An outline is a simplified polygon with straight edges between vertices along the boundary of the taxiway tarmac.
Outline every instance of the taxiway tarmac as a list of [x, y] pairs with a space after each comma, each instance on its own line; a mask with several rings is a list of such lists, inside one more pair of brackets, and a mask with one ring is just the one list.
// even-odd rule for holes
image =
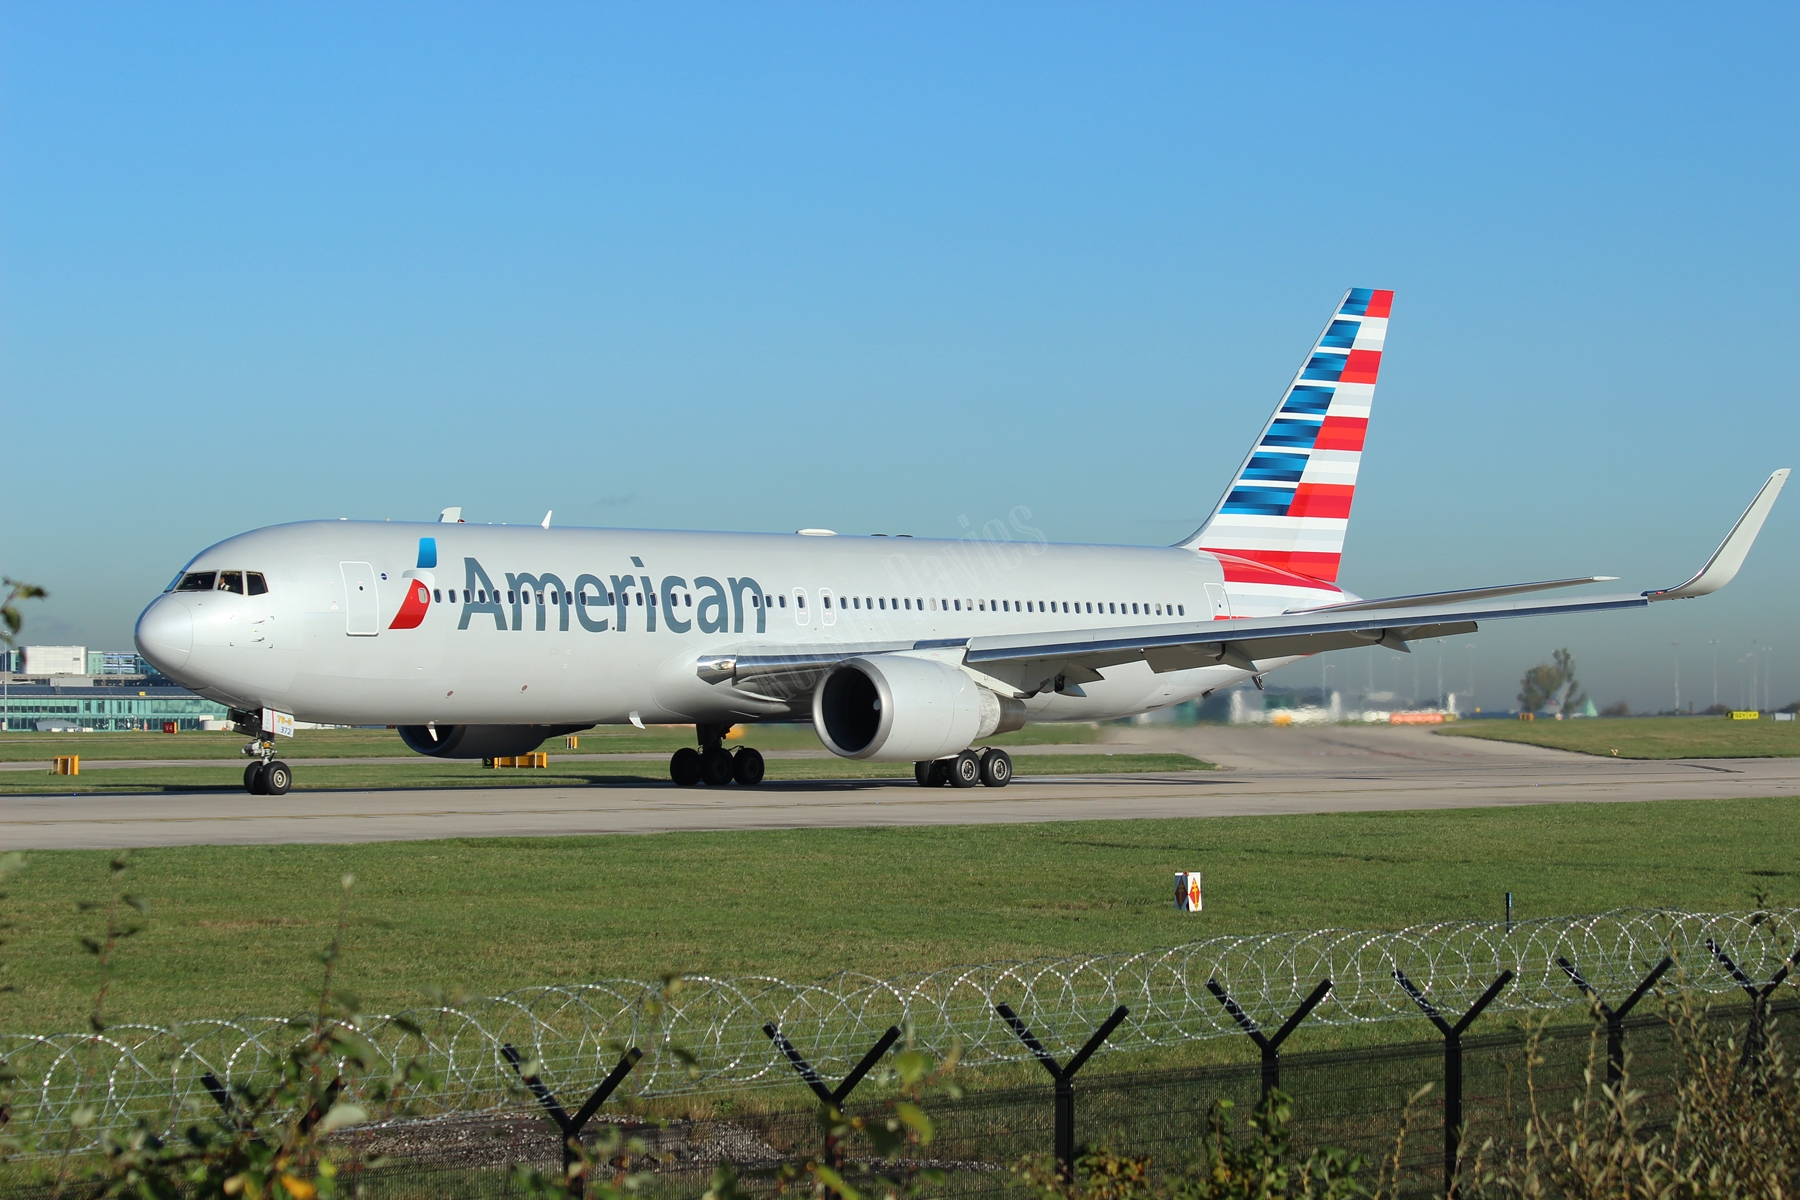
[[230, 790], [130, 795], [13, 795], [0, 797], [0, 849], [101, 848], [186, 844], [319, 843], [466, 837], [639, 833], [667, 831], [1029, 822], [1053, 820], [1194, 817], [1789, 795], [1800, 793], [1800, 759], [1634, 761], [1593, 757], [1403, 728], [1139, 727], [1108, 729], [1108, 745], [1083, 749], [1122, 752], [1178, 751], [1219, 763], [1218, 772], [1022, 777], [1005, 789], [923, 789], [902, 780], [770, 782], [756, 788], [689, 789], [631, 781], [593, 786], [294, 791], [283, 797], [256, 797]]

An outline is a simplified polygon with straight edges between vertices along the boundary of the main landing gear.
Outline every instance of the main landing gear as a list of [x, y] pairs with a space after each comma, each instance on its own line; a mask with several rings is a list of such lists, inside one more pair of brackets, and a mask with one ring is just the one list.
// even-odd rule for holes
[[746, 786], [755, 786], [763, 780], [765, 769], [763, 756], [752, 747], [741, 747], [734, 751], [725, 749], [722, 744], [729, 725], [696, 724], [696, 733], [701, 749], [685, 747], [675, 752], [670, 761], [670, 776], [675, 784], [686, 787], [701, 784], [709, 786], [724, 786], [734, 782]]
[[268, 741], [257, 739], [244, 746], [244, 754], [259, 758], [246, 767], [243, 778], [245, 790], [254, 795], [285, 795], [290, 789], [292, 782], [291, 768], [285, 763], [275, 758], [273, 744]]
[[979, 784], [990, 787], [1003, 787], [1010, 783], [1013, 773], [1012, 761], [1005, 750], [996, 747], [978, 751], [970, 749], [950, 758], [915, 762], [915, 778], [920, 785], [926, 787], [952, 786], [959, 788], [971, 788]]

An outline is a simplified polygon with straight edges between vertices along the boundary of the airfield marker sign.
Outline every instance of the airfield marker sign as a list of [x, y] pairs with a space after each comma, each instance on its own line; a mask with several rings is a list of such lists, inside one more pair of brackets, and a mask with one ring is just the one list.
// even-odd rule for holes
[[1175, 906], [1178, 911], [1197, 913], [1203, 910], [1202, 872], [1175, 872]]

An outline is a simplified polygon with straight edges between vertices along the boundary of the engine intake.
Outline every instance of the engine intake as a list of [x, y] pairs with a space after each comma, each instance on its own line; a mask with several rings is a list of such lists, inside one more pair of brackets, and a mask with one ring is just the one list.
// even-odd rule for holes
[[547, 738], [588, 728], [583, 725], [526, 725], [514, 726], [492, 725], [447, 725], [438, 726], [398, 726], [397, 731], [407, 748], [424, 755], [447, 759], [477, 759], [522, 755], [538, 748]]
[[893, 655], [850, 659], [834, 667], [817, 683], [812, 700], [815, 730], [826, 747], [841, 757], [873, 761], [923, 761], [955, 755], [979, 738], [1023, 727], [1027, 711], [1021, 701], [1001, 696], [981, 686], [956, 667], [932, 660]]

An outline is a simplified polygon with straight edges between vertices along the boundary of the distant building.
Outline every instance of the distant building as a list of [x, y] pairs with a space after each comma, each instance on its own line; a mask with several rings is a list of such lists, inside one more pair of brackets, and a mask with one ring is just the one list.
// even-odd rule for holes
[[160, 682], [163, 678], [136, 651], [115, 651], [89, 650], [84, 647], [29, 646], [13, 651], [0, 651], [0, 672], [46, 678], [54, 676], [125, 677], [130, 678], [151, 677]]
[[85, 646], [26, 646], [22, 648], [22, 664], [19, 670], [21, 674], [38, 675], [88, 675], [88, 658]]
[[84, 680], [85, 686], [62, 686], [52, 683], [10, 683], [0, 697], [0, 726], [9, 732], [52, 731], [58, 728], [100, 731], [139, 730], [159, 731], [171, 720], [180, 731], [198, 730], [227, 719], [226, 707], [174, 686], [96, 686]]

